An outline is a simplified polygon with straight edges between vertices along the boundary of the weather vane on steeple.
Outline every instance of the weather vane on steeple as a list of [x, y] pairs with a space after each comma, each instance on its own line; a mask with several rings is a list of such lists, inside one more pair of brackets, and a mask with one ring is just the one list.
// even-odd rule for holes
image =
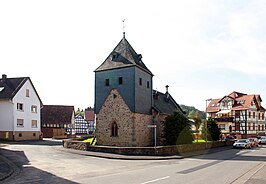
[[123, 24], [123, 36], [125, 39], [125, 19], [122, 20]]

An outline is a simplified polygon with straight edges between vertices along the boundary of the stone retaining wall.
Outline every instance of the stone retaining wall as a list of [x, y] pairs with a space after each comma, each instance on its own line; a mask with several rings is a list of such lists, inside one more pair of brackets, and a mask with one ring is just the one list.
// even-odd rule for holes
[[98, 152], [113, 153], [127, 155], [178, 155], [184, 153], [199, 151], [216, 147], [220, 147], [230, 145], [234, 144], [232, 143], [234, 142], [228, 142], [220, 141], [208, 143], [198, 143], [181, 145], [171, 146], [160, 146], [156, 147], [156, 149], [153, 147], [124, 147], [102, 146], [91, 146], [90, 143], [86, 143], [81, 141], [76, 141], [68, 140], [63, 142], [63, 146], [66, 148], [79, 149], [77, 150], [92, 151]]

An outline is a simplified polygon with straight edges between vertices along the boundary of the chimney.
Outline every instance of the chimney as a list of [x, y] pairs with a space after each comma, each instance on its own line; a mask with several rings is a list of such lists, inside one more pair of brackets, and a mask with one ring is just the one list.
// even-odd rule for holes
[[168, 93], [168, 90], [169, 86], [168, 85], [164, 86], [166, 87], [166, 93]]
[[8, 77], [7, 76], [6, 74], [2, 74], [2, 80], [4, 80]]

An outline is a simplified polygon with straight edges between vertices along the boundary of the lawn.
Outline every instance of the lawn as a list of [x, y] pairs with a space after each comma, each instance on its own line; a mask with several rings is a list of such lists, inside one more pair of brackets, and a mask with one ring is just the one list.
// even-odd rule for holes
[[199, 140], [194, 140], [193, 143], [201, 143], [206, 141], [202, 139], [197, 139]]

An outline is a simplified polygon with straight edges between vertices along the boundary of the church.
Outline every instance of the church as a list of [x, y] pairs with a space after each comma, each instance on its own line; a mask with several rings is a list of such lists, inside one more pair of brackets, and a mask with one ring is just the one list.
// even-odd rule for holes
[[160, 145], [162, 142], [162, 133], [163, 127], [161, 122], [164, 121], [164, 118], [178, 110], [184, 112], [168, 92], [168, 86], [166, 86], [166, 91], [164, 94], [153, 89], [153, 74], [142, 61], [142, 54], [137, 54], [125, 37], [125, 31], [122, 39], [106, 59], [95, 71], [95, 103], [96, 125], [96, 133], [97, 145], [116, 146], [138, 147]]

